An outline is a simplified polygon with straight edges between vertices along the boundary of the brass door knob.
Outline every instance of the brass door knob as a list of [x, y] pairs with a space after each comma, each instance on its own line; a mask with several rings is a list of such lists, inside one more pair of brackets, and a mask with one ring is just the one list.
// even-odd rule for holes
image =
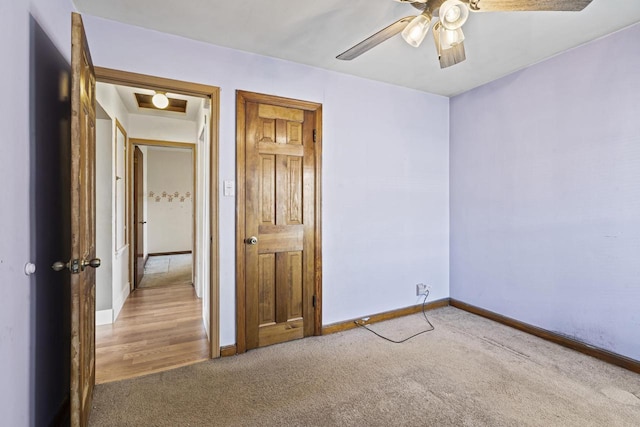
[[101, 261], [99, 258], [95, 258], [90, 260], [89, 261], [85, 260], [82, 261], [82, 267], [83, 269], [87, 267], [97, 268], [100, 267], [101, 263]]
[[61, 271], [68, 267], [68, 264], [60, 261], [57, 261], [59, 262], [55, 262], [52, 266], [52, 269], [55, 271]]
[[101, 266], [101, 261], [98, 257], [90, 260], [82, 260], [81, 263], [78, 259], [74, 259], [66, 263], [60, 261], [56, 262], [51, 266], [54, 271], [61, 271], [65, 269], [69, 269], [72, 274], [78, 274], [82, 271], [87, 267], [97, 268]]

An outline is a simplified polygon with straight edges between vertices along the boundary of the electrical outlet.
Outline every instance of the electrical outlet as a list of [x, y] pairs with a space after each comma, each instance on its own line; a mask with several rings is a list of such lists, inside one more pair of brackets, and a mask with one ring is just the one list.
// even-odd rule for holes
[[431, 286], [430, 284], [426, 284], [420, 283], [416, 285], [416, 296], [424, 295], [429, 291], [431, 290]]
[[360, 319], [354, 321], [356, 325], [363, 326], [367, 324], [367, 323], [370, 319], [370, 317], [364, 317]]

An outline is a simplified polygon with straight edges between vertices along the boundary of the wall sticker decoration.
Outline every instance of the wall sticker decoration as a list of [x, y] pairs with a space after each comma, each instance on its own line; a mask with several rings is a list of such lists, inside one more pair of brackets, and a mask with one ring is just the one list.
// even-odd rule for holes
[[182, 203], [187, 202], [192, 203], [192, 195], [191, 191], [186, 191], [182, 192], [178, 191], [149, 191], [148, 198], [156, 202], [166, 202], [170, 203], [175, 200]]

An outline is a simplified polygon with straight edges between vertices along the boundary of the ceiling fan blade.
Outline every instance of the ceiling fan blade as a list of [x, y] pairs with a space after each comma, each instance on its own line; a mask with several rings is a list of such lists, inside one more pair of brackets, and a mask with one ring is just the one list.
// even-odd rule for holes
[[439, 55], [440, 66], [442, 70], [443, 69], [457, 64], [466, 60], [466, 58], [464, 46], [464, 42], [460, 42], [460, 43], [450, 49], [442, 50]]
[[388, 26], [359, 43], [337, 56], [336, 58], [342, 60], [351, 60], [357, 57], [385, 41], [401, 32], [415, 16], [409, 16], [401, 19]]
[[471, 11], [486, 12], [511, 11], [581, 11], [590, 4], [593, 0], [469, 0], [469, 7]]

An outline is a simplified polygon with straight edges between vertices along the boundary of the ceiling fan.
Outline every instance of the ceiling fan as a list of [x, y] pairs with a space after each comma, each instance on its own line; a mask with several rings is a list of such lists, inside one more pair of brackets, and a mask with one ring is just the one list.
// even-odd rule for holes
[[379, 44], [400, 33], [405, 41], [413, 47], [418, 47], [428, 34], [433, 19], [435, 21], [432, 30], [441, 68], [449, 67], [465, 60], [464, 37], [462, 26], [467, 21], [470, 12], [527, 11], [580, 11], [590, 4], [592, 0], [395, 0], [401, 3], [408, 3], [419, 11], [418, 15], [405, 17], [395, 22], [335, 57], [342, 60], [351, 60], [366, 52]]

